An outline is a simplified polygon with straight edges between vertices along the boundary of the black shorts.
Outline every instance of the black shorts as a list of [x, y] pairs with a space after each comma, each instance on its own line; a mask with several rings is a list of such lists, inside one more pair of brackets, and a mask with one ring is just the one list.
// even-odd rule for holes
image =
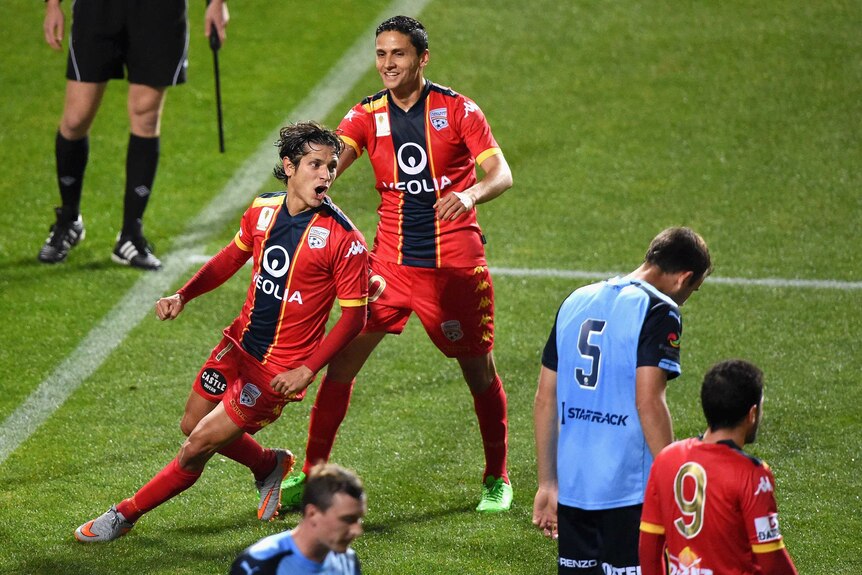
[[75, 0], [72, 5], [72, 24], [66, 77], [70, 80], [99, 83], [124, 76], [124, 66], [127, 71], [129, 82], [154, 87], [163, 87], [184, 83], [186, 78], [188, 39], [187, 0]]
[[558, 509], [558, 542], [559, 546], [558, 567], [558, 574], [601, 575], [605, 574], [604, 563], [610, 568], [608, 572], [626, 575], [638, 573], [639, 560], [638, 555], [639, 528], [642, 505], [603, 510], [589, 511], [559, 504]]

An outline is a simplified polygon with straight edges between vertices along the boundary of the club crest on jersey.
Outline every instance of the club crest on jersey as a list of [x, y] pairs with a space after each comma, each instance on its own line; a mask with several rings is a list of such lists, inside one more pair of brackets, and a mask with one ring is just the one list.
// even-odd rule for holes
[[430, 122], [432, 126], [435, 130], [439, 131], [443, 129], [448, 127], [448, 117], [446, 108], [437, 108], [439, 109], [434, 109], [429, 112], [429, 116]]
[[260, 212], [256, 226], [256, 230], [264, 231], [268, 228], [272, 220], [275, 210], [270, 207], [263, 207]]
[[327, 239], [330, 233], [330, 230], [317, 226], [312, 226], [309, 230], [307, 243], [311, 249], [321, 249], [325, 247], [327, 243]]
[[260, 397], [261, 393], [260, 389], [252, 383], [246, 383], [243, 388], [240, 394], [240, 404], [251, 407], [255, 405], [258, 398]]
[[460, 321], [456, 320], [449, 320], [441, 323], [441, 329], [448, 340], [452, 342], [458, 341], [464, 337]]
[[374, 114], [376, 127], [376, 136], [379, 137], [384, 136], [388, 136], [391, 134], [391, 130], [389, 121], [388, 112], [383, 112]]

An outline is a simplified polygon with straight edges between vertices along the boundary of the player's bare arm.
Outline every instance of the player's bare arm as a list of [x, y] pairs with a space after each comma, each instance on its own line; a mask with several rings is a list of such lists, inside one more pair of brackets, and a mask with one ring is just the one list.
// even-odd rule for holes
[[671, 417], [666, 401], [667, 374], [663, 369], [651, 366], [637, 367], [636, 378], [636, 405], [645, 439], [654, 458], [666, 446], [673, 442], [673, 434]]
[[473, 209], [475, 205], [487, 202], [496, 198], [512, 186], [513, 179], [510, 167], [501, 152], [488, 157], [480, 165], [485, 174], [476, 184], [464, 191], [445, 195], [438, 199], [434, 206], [439, 220], [454, 220]]
[[534, 421], [538, 476], [538, 489], [534, 499], [532, 522], [548, 537], [557, 539], [557, 506], [558, 488], [556, 464], [558, 439], [556, 409], [556, 395], [557, 373], [545, 367], [541, 366], [534, 403]]
[[173, 320], [181, 313], [184, 308], [184, 300], [180, 294], [175, 294], [171, 296], [160, 298], [156, 303], [155, 309], [157, 317], [161, 320]]
[[53, 49], [58, 51], [62, 49], [62, 42], [64, 37], [65, 21], [64, 14], [60, 5], [60, 0], [46, 0], [46, 13], [43, 25], [45, 39], [48, 45]]
[[336, 179], [348, 169], [358, 157], [356, 150], [350, 145], [345, 145], [338, 158], [338, 164], [336, 168]]

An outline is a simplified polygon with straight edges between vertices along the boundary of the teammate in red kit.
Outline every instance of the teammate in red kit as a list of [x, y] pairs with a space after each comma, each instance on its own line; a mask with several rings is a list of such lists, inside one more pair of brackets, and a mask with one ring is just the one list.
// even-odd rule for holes
[[[240, 229], [232, 241], [207, 263], [174, 295], [159, 299], [155, 308], [161, 320], [176, 318], [190, 300], [221, 285], [252, 258], [252, 279], [241, 314], [227, 329], [195, 381], [181, 426], [188, 436], [177, 457], [138, 492], [75, 530], [76, 539], [86, 542], [109, 541], [126, 534], [140, 516], [196, 483], [210, 457], [218, 452], [251, 468], [260, 491], [259, 519], [270, 520], [279, 509], [281, 482], [293, 466], [294, 456], [287, 450], [263, 449], [251, 435], [278, 418], [286, 403], [302, 400], [317, 371], [329, 362], [332, 356], [361, 331], [367, 316], [368, 260], [364, 237], [326, 195], [333, 181], [342, 143], [336, 134], [310, 121], [282, 128], [278, 145], [281, 162], [275, 169], [275, 176], [286, 183], [286, 192], [264, 194], [255, 199], [242, 218]], [[324, 331], [334, 300], [338, 300], [342, 314], [328, 334]]]
[[[507, 471], [507, 399], [492, 356], [494, 336], [494, 296], [484, 251], [484, 238], [476, 219], [475, 205], [492, 200], [513, 185], [511, 171], [480, 108], [471, 99], [425, 79], [423, 71], [429, 60], [427, 32], [421, 23], [403, 15], [383, 21], [376, 30], [376, 64], [385, 89], [352, 107], [337, 129], [347, 145], [339, 158], [339, 174], [367, 150], [381, 198], [378, 210], [380, 217], [371, 258], [368, 323], [363, 333], [333, 359], [320, 386], [312, 412], [303, 472], [289, 477], [283, 487], [285, 500], [293, 504], [300, 500], [305, 474], [316, 462], [328, 460], [337, 430], [345, 415], [355, 377], [384, 335], [401, 333], [410, 315], [415, 311], [432, 341], [448, 357], [457, 359], [472, 394], [482, 437], [486, 460], [479, 511], [502, 511], [510, 509], [512, 493]], [[474, 170], [478, 163], [485, 175], [478, 181]]]
[[[709, 428], [701, 438], [692, 438], [674, 443], [665, 448], [654, 461], [647, 484], [640, 528], [639, 554], [642, 575], [676, 574], [697, 575], [796, 575], [797, 571], [785, 547], [779, 527], [773, 474], [765, 463], [745, 453], [741, 446], [755, 440], [762, 413], [763, 393], [762, 372], [755, 366], [743, 360], [728, 360], [713, 366], [705, 376], [701, 392], [702, 406]], [[669, 566], [663, 565], [666, 549]]]

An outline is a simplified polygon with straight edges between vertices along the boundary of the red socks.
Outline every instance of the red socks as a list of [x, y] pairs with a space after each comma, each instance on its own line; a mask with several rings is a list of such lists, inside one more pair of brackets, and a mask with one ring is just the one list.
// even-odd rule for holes
[[506, 467], [507, 451], [507, 398], [500, 377], [497, 375], [487, 390], [478, 395], [474, 395], [474, 406], [477, 416], [482, 437], [486, 463], [483, 480], [489, 476], [497, 478], [502, 477], [506, 483], [509, 483]]
[[344, 418], [348, 408], [355, 379], [348, 383], [343, 383], [332, 381], [325, 376], [322, 380], [313, 406], [310, 413], [309, 431], [306, 449], [306, 457], [303, 466], [303, 472], [308, 473], [312, 466], [320, 461], [328, 461], [338, 429]]
[[202, 472], [191, 472], [183, 470], [179, 465], [178, 460], [175, 458], [135, 494], [132, 498], [124, 500], [117, 505], [117, 509], [129, 522], [134, 522], [144, 514], [193, 485], [200, 476]]
[[264, 449], [249, 433], [245, 433], [233, 442], [219, 449], [218, 453], [247, 467], [252, 471], [256, 480], [263, 480], [273, 470], [276, 463], [276, 458], [274, 450], [268, 449]]

